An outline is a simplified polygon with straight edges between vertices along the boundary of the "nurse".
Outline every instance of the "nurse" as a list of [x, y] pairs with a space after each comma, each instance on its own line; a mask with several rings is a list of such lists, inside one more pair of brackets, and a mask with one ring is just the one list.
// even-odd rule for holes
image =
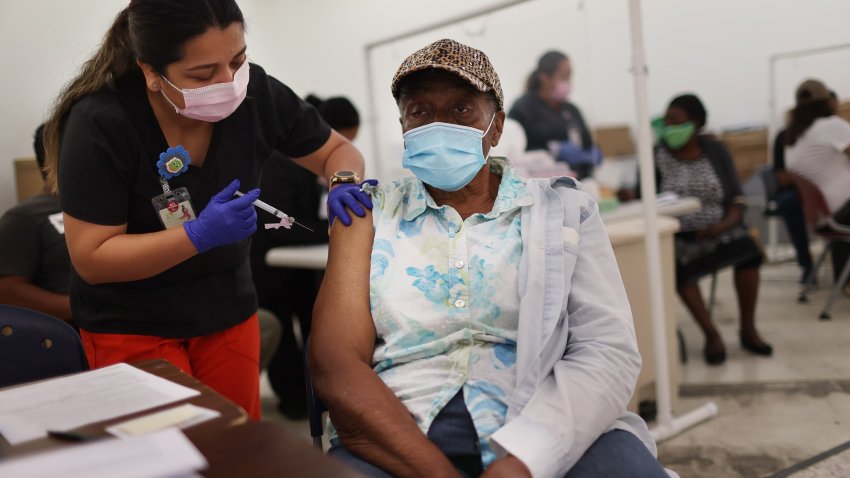
[[74, 268], [70, 290], [72, 309], [91, 368], [158, 357], [168, 360], [243, 407], [256, 420], [260, 415], [258, 376], [259, 345], [256, 297], [248, 259], [250, 239], [258, 221], [278, 222], [265, 212], [257, 213], [252, 203], [261, 195], [256, 186], [263, 161], [277, 151], [302, 166], [329, 179], [332, 187], [328, 202], [331, 217], [350, 224], [346, 206], [360, 216], [372, 205], [358, 187], [364, 164], [361, 154], [286, 86], [247, 60], [244, 17], [234, 0], [133, 0], [116, 18], [98, 51], [60, 94], [45, 129], [49, 182], [59, 192], [65, 217], [66, 239]]
[[566, 162], [577, 175], [578, 179], [582, 179], [591, 174], [595, 165], [599, 164], [602, 158], [600, 151], [594, 144], [591, 134], [579, 109], [570, 99], [573, 72], [571, 62], [565, 54], [559, 51], [549, 51], [540, 57], [536, 68], [528, 78], [525, 93], [515, 101], [509, 112], [508, 116], [521, 124], [526, 134], [528, 151], [539, 150], [548, 150], [557, 161]]

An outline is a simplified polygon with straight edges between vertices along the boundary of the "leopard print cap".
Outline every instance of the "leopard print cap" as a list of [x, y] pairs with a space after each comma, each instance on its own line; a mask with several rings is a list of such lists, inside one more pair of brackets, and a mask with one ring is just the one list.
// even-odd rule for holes
[[398, 85], [401, 79], [414, 72], [430, 68], [434, 68], [446, 70], [456, 74], [471, 84], [478, 90], [482, 92], [493, 91], [497, 99], [499, 110], [503, 110], [504, 99], [501, 85], [498, 76], [485, 53], [478, 50], [450, 39], [442, 39], [427, 46], [412, 54], [403, 61], [393, 78], [391, 88], [394, 98], [398, 99]]

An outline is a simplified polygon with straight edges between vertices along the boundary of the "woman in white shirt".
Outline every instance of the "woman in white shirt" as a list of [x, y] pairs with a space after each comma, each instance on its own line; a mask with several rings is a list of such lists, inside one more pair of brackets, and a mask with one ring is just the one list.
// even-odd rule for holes
[[[818, 186], [826, 201], [834, 220], [850, 228], [850, 123], [835, 114], [837, 105], [828, 88], [821, 81], [810, 79], [799, 85], [796, 92], [796, 105], [791, 113], [785, 135], [786, 147], [786, 160], [789, 170], [802, 176]], [[846, 244], [836, 244], [832, 250], [833, 268], [836, 274], [840, 273], [850, 254], [850, 247]]]

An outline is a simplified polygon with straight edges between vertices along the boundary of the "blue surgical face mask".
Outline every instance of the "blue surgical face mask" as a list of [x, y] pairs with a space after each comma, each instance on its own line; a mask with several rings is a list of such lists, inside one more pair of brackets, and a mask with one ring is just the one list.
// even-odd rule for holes
[[403, 167], [409, 170], [424, 183], [443, 191], [457, 191], [467, 185], [487, 162], [483, 152], [482, 138], [487, 134], [495, 118], [495, 112], [485, 132], [475, 128], [448, 123], [434, 122], [408, 131], [403, 135], [405, 142], [405, 149], [402, 162]]

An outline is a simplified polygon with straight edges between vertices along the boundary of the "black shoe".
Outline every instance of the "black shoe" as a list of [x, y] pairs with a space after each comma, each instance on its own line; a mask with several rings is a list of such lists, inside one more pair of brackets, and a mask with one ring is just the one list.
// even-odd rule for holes
[[718, 351], [710, 352], [706, 349], [704, 351], [704, 358], [707, 364], [712, 366], [719, 365], [724, 363], [726, 359], [726, 352], [725, 348]]
[[772, 356], [773, 349], [771, 345], [765, 342], [757, 343], [750, 342], [742, 337], [741, 338], [741, 346], [745, 349], [755, 354], [765, 356]]

